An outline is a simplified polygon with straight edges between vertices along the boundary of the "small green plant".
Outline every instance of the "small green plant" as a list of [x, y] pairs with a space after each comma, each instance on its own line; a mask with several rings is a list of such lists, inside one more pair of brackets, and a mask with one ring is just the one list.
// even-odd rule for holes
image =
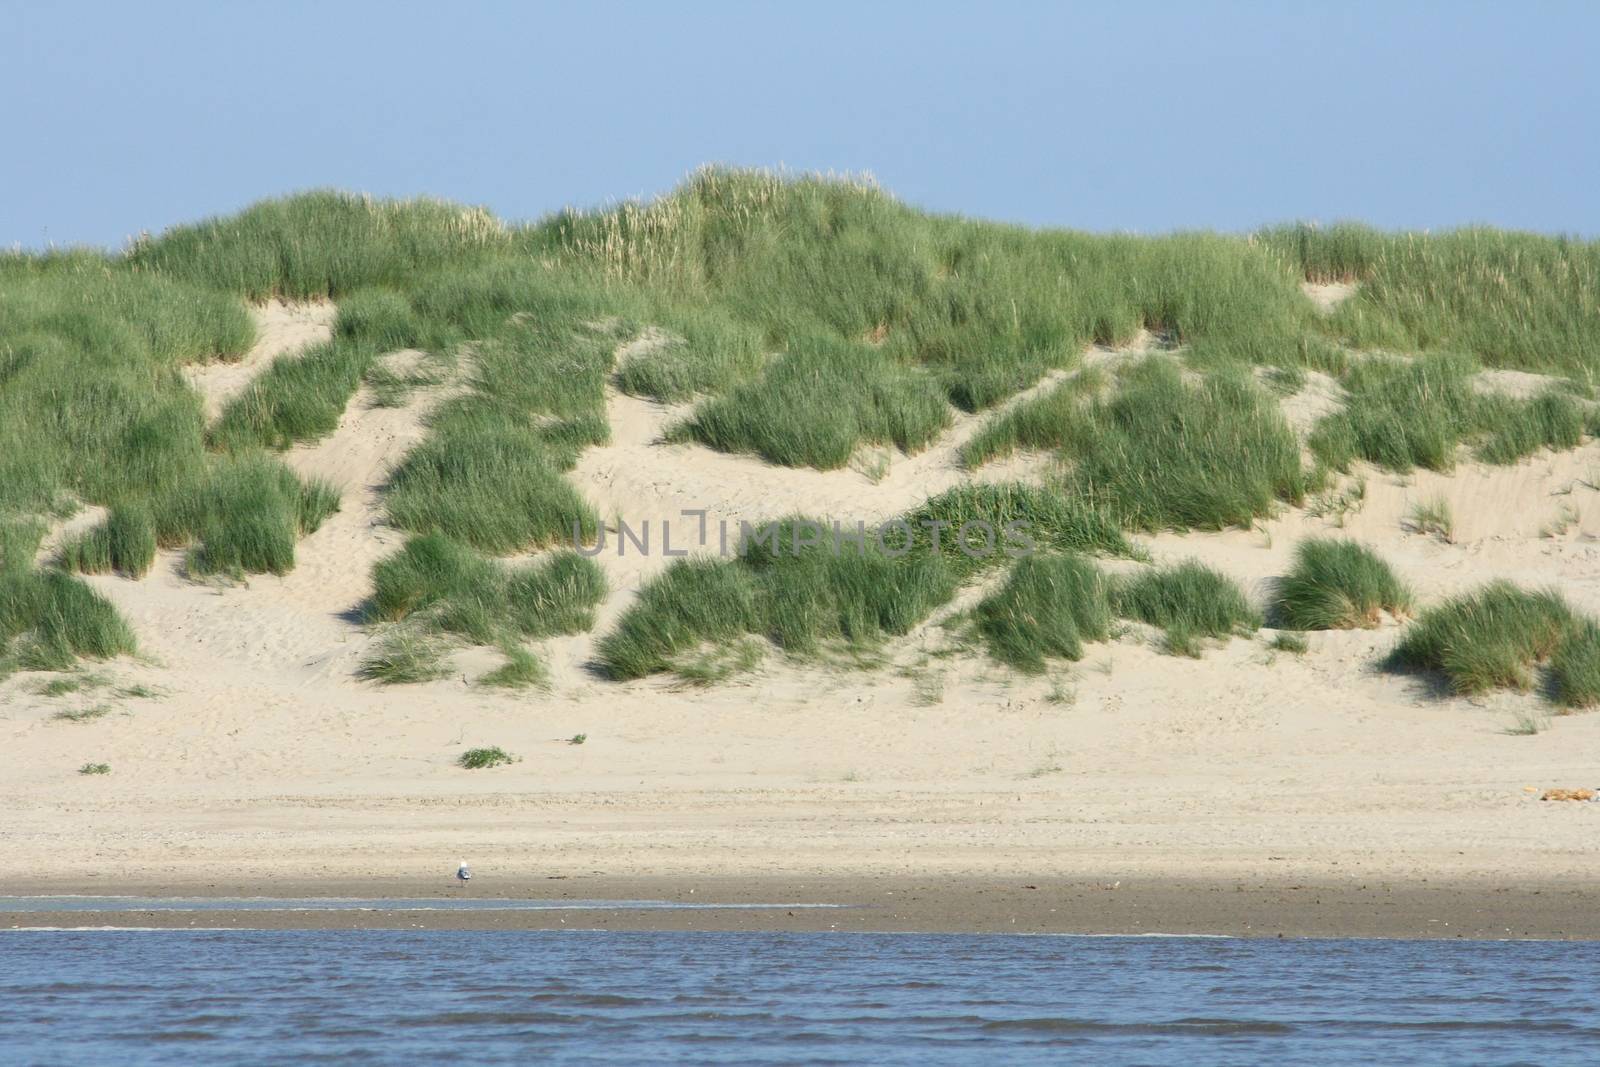
[[1279, 631], [1268, 644], [1269, 649], [1275, 652], [1282, 652], [1294, 655], [1305, 655], [1309, 649], [1309, 642], [1304, 634], [1290, 631]]
[[1330, 519], [1336, 527], [1343, 529], [1350, 514], [1357, 513], [1364, 507], [1368, 482], [1363, 478], [1341, 488], [1324, 490], [1308, 499], [1307, 513], [1314, 517]]
[[577, 733], [567, 740], [568, 745], [583, 745], [587, 740], [587, 733]]
[[913, 680], [913, 703], [919, 706], [931, 706], [941, 703], [944, 699], [945, 680], [942, 672], [930, 672], [916, 675]]
[[1549, 716], [1541, 712], [1522, 709], [1518, 709], [1514, 714], [1513, 722], [1505, 728], [1504, 733], [1511, 736], [1535, 736], [1550, 726]]
[[1077, 692], [1069, 683], [1069, 679], [1058, 676], [1051, 679], [1050, 687], [1045, 696], [1045, 700], [1052, 705], [1063, 706], [1069, 706], [1075, 704], [1077, 699]]
[[684, 686], [707, 686], [725, 681], [734, 676], [754, 670], [763, 658], [762, 644], [754, 638], [744, 638], [727, 643], [711, 644], [673, 658], [669, 668]]
[[1350, 540], [1315, 538], [1302, 541], [1297, 547], [1292, 568], [1279, 584], [1275, 608], [1279, 621], [1288, 628], [1298, 630], [1372, 628], [1378, 624], [1381, 610], [1397, 616], [1410, 611], [1412, 594], [1379, 556], [1367, 547]]
[[1569, 504], [1563, 504], [1558, 510], [1556, 517], [1548, 524], [1541, 528], [1540, 534], [1541, 538], [1556, 538], [1564, 535], [1580, 521], [1580, 513]]
[[459, 766], [465, 769], [486, 769], [515, 762], [515, 758], [498, 746], [469, 749], [460, 755], [456, 761]]
[[1442, 496], [1436, 496], [1416, 502], [1407, 514], [1410, 527], [1414, 532], [1437, 537], [1447, 543], [1453, 543], [1455, 530], [1453, 511], [1447, 499]]
[[109, 774], [111, 770], [110, 765], [106, 763], [86, 763], [77, 770], [80, 775], [102, 775]]
[[52, 717], [56, 720], [77, 723], [91, 722], [111, 714], [114, 710], [110, 705], [101, 704], [82, 709], [69, 709], [56, 712]]
[[504, 641], [499, 647], [506, 660], [504, 664], [480, 677], [477, 684], [488, 687], [511, 688], [544, 688], [549, 686], [549, 675], [540, 659], [531, 652], [519, 645]]
[[46, 697], [57, 697], [84, 690], [103, 688], [110, 682], [106, 676], [96, 673], [80, 673], [35, 683], [33, 692]]

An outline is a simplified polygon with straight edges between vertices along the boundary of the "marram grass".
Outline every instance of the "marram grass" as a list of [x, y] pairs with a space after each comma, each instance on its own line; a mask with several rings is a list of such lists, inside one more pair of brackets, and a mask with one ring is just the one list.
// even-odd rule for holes
[[1371, 628], [1379, 624], [1381, 611], [1397, 616], [1409, 612], [1413, 595], [1376, 553], [1355, 541], [1330, 538], [1315, 538], [1302, 541], [1296, 548], [1293, 565], [1277, 586], [1275, 623], [1292, 630]]
[[[0, 254], [0, 523], [51, 517], [78, 501], [108, 507], [113, 519], [68, 547], [62, 561], [79, 570], [139, 574], [157, 545], [191, 545], [197, 571], [282, 571], [294, 565], [294, 545], [335, 503], [326, 487], [288, 484], [262, 453], [329, 434], [364, 381], [382, 403], [404, 402], [405, 385], [385, 375], [380, 356], [399, 348], [421, 349], [464, 381], [387, 487], [389, 519], [415, 535], [442, 535], [482, 553], [510, 554], [598, 533], [598, 517], [563, 478], [583, 449], [607, 441], [606, 389], [692, 406], [677, 432], [702, 444], [784, 464], [842, 468], [862, 447], [917, 452], [963, 413], [995, 408], [1051, 371], [1076, 369], [1087, 344], [1128, 345], [1148, 331], [1166, 351], [1110, 389], [1054, 392], [997, 417], [968, 449], [973, 463], [1021, 446], [1058, 450], [1067, 471], [1054, 549], [1107, 542], [1106, 531], [1243, 526], [1307, 490], [1297, 441], [1249, 370], [1285, 388], [1312, 366], [1337, 376], [1349, 399], [1309, 441], [1322, 466], [1448, 467], [1462, 454], [1498, 463], [1577, 443], [1600, 426], [1591, 398], [1600, 379], [1600, 243], [1474, 228], [1435, 235], [1382, 233], [1356, 226], [1275, 228], [1244, 237], [1193, 233], [1150, 238], [1013, 227], [916, 211], [867, 180], [706, 168], [660, 199], [511, 226], [476, 207], [321, 191], [257, 204], [235, 215], [177, 227], [116, 254], [88, 251]], [[897, 625], [967, 570], [956, 560], [950, 574], [897, 585], [877, 623], [852, 599], [860, 582], [904, 582], [901, 574], [832, 573], [816, 564], [780, 573], [796, 597], [827, 587], [824, 608], [784, 602], [786, 584], [771, 588], [754, 631], [797, 647]], [[208, 427], [182, 365], [238, 358], [254, 338], [245, 302], [273, 298], [339, 301], [333, 340], [277, 361]], [[1550, 389], [1527, 399], [1487, 396], [1472, 387], [1480, 365], [1551, 374]], [[1298, 289], [1303, 278], [1357, 281], [1354, 295], [1325, 316]], [[656, 649], [630, 667], [666, 662]]]

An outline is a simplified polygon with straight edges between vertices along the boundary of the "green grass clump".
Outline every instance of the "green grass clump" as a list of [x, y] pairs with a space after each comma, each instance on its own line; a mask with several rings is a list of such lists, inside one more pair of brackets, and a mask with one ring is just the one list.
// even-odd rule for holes
[[1486, 435], [1476, 449], [1477, 457], [1490, 464], [1511, 464], [1544, 448], [1559, 450], [1575, 448], [1580, 444], [1586, 429], [1585, 413], [1575, 398], [1565, 393], [1548, 391], [1533, 398], [1522, 400], [1499, 397], [1480, 397], [1480, 421]]
[[415, 627], [400, 625], [391, 628], [383, 634], [376, 648], [363, 661], [357, 672], [361, 677], [384, 684], [411, 684], [441, 679], [452, 674], [447, 659], [450, 649], [448, 643], [437, 635]]
[[173, 545], [195, 538], [200, 542], [190, 558], [191, 569], [198, 574], [287, 573], [294, 565], [296, 540], [316, 530], [339, 506], [339, 492], [320, 480], [303, 481], [282, 463], [260, 454], [217, 462], [204, 486], [166, 493], [155, 507], [158, 539]]
[[1083, 642], [1104, 640], [1110, 635], [1112, 623], [1111, 584], [1094, 563], [1073, 554], [1025, 557], [1016, 564], [1003, 587], [980, 602], [976, 610], [977, 626], [994, 657], [1029, 673], [1043, 673], [1048, 656], [1078, 661], [1083, 653]]
[[[1014, 555], [1042, 551], [1071, 552], [1143, 559], [1143, 550], [1129, 540], [1119, 527], [1113, 513], [1089, 500], [1083, 493], [1057, 487], [1039, 487], [1016, 483], [986, 483], [956, 487], [931, 499], [905, 515], [903, 520], [916, 533], [916, 544], [930, 549], [935, 527], [942, 532], [942, 545], [957, 544], [957, 550], [943, 555], [962, 577]], [[995, 531], [995, 551], [989, 554], [983, 540], [985, 528]], [[967, 530], [966, 541], [978, 554], [972, 556], [959, 550], [963, 530]]]
[[490, 553], [502, 554], [560, 543], [590, 542], [598, 535], [599, 520], [592, 508], [561, 474], [539, 430], [507, 417], [490, 425], [457, 423], [437, 431], [409, 454], [393, 473], [387, 487], [388, 518], [400, 528], [419, 534], [440, 534]]
[[1442, 495], [1436, 495], [1416, 502], [1408, 510], [1406, 521], [1414, 532], [1437, 537], [1448, 543], [1454, 540], [1455, 528], [1453, 510], [1447, 498]]
[[1105, 515], [1082, 500], [1046, 489], [1014, 485], [963, 486], [938, 496], [884, 528], [881, 544], [874, 528], [858, 539], [859, 531], [798, 517], [749, 529], [735, 560], [688, 560], [676, 563], [646, 585], [617, 626], [598, 644], [599, 660], [614, 678], [634, 678], [693, 664], [705, 645], [723, 645], [747, 633], [769, 639], [794, 655], [815, 657], [839, 645], [858, 660], [887, 637], [904, 634], [951, 598], [960, 584], [981, 572], [1037, 550], [1068, 550], [1134, 556], [1138, 551]]
[[314, 346], [305, 352], [281, 355], [228, 404], [208, 432], [208, 441], [214, 448], [236, 451], [257, 447], [283, 449], [299, 441], [314, 440], [333, 432], [362, 378], [379, 352], [367, 344], [338, 339]]
[[13, 669], [68, 670], [77, 657], [104, 659], [135, 652], [136, 643], [132, 632], [109, 602], [81, 581], [58, 570], [18, 570], [0, 574], [0, 674], [8, 663]]
[[1253, 633], [1263, 622], [1258, 612], [1252, 607], [1237, 582], [1195, 561], [1188, 561], [1175, 566], [1150, 569], [1118, 582], [1113, 595], [1117, 613], [1162, 629], [1167, 652], [1198, 658], [1203, 638], [1221, 639]]
[[105, 520], [83, 535], [64, 545], [61, 552], [61, 564], [65, 569], [82, 573], [105, 573], [113, 570], [128, 577], [139, 578], [147, 573], [154, 560], [158, 544], [153, 522], [147, 508], [137, 505], [121, 505], [112, 511]]
[[1125, 525], [1148, 530], [1248, 526], [1255, 518], [1268, 514], [1278, 500], [1300, 502], [1307, 487], [1296, 440], [1271, 397], [1241, 373], [1214, 371], [1197, 384], [1185, 383], [1179, 369], [1168, 360], [1148, 359], [1132, 367], [1111, 399], [1081, 399], [1069, 388], [1065, 396], [1048, 395], [1007, 413], [969, 446], [967, 460], [977, 463], [1017, 447], [1056, 448], [1073, 464], [1069, 484], [1109, 509]]
[[1297, 547], [1292, 568], [1279, 584], [1275, 609], [1279, 624], [1298, 630], [1370, 628], [1378, 624], [1381, 610], [1397, 616], [1409, 611], [1412, 599], [1410, 591], [1394, 574], [1385, 561], [1367, 547], [1351, 540], [1318, 538], [1302, 541]]
[[1411, 359], [1372, 359], [1354, 363], [1342, 380], [1349, 397], [1346, 407], [1319, 422], [1308, 443], [1320, 461], [1337, 470], [1347, 470], [1354, 459], [1363, 459], [1403, 473], [1415, 467], [1445, 471], [1452, 469], [1462, 444], [1476, 440], [1478, 458], [1491, 463], [1512, 463], [1542, 448], [1572, 448], [1580, 442], [1585, 429], [1585, 412], [1570, 395], [1551, 391], [1528, 399], [1479, 394], [1471, 383], [1478, 366], [1472, 358], [1440, 352]]
[[1284, 652], [1295, 655], [1303, 655], [1309, 651], [1309, 643], [1304, 634], [1290, 631], [1282, 631], [1273, 636], [1268, 646], [1273, 652]]
[[548, 688], [550, 676], [539, 658], [523, 647], [509, 642], [502, 642], [499, 647], [506, 660], [504, 664], [480, 677], [476, 684], [487, 687], [518, 689], [523, 688]]
[[1600, 704], [1600, 626], [1594, 619], [1586, 618], [1576, 623], [1569, 631], [1553, 653], [1550, 664], [1553, 696], [1557, 703], [1568, 708], [1585, 708]]
[[498, 746], [469, 749], [456, 759], [457, 765], [465, 769], [484, 769], [514, 763], [517, 759]]
[[756, 577], [737, 561], [693, 558], [675, 563], [643, 585], [638, 596], [612, 631], [604, 635], [597, 644], [597, 658], [612, 678], [631, 679], [670, 669], [674, 659], [708, 642], [729, 642], [757, 629], [760, 617]]
[[250, 345], [254, 328], [242, 305], [223, 296], [156, 278], [144, 278], [118, 271], [116, 261], [90, 253], [0, 255], [0, 517], [49, 512], [58, 499], [70, 493], [87, 502], [113, 506], [153, 492], [162, 486], [192, 480], [205, 463], [200, 402], [178, 371], [182, 364], [238, 356]]
[[378, 562], [373, 569], [374, 590], [368, 614], [374, 621], [397, 622], [416, 617], [434, 631], [456, 634], [479, 644], [504, 643], [509, 636], [531, 639], [585, 631], [593, 625], [594, 610], [607, 591], [604, 576], [594, 561], [571, 552], [559, 552], [515, 569], [485, 558], [439, 534], [411, 539], [399, 552]]
[[114, 709], [108, 705], [101, 704], [81, 709], [68, 709], [56, 712], [52, 716], [53, 720], [68, 722], [79, 724], [94, 721], [112, 714]]
[[353, 293], [340, 299], [334, 330], [335, 337], [355, 344], [364, 345], [384, 353], [410, 348], [422, 342], [422, 331], [408, 299], [398, 291], [376, 288]]
[[806, 519], [798, 518], [775, 526], [777, 551], [753, 539], [742, 547], [739, 563], [756, 578], [761, 631], [791, 654], [817, 654], [825, 643], [837, 641], [854, 648], [870, 646], [886, 636], [903, 634], [955, 593], [958, 569], [946, 559], [946, 553], [912, 551], [898, 556], [881, 549], [871, 537], [863, 547], [844, 543], [836, 552], [829, 543], [795, 551], [795, 544], [806, 539]]
[[[1575, 615], [1563, 598], [1553, 590], [1530, 592], [1504, 581], [1495, 581], [1470, 594], [1459, 596], [1424, 611], [1407, 631], [1389, 659], [1392, 667], [1442, 671], [1456, 692], [1473, 695], [1497, 688], [1529, 689], [1533, 683], [1531, 668], [1555, 654], [1576, 626]], [[1586, 643], [1575, 645], [1578, 655]]]
[[1431, 470], [1452, 470], [1459, 444], [1475, 425], [1479, 400], [1470, 383], [1477, 366], [1471, 359], [1443, 353], [1411, 360], [1375, 359], [1356, 362], [1342, 380], [1350, 399], [1344, 409], [1320, 421], [1308, 443], [1318, 458], [1334, 469], [1347, 470], [1351, 461], [1360, 458], [1403, 473], [1419, 466]]
[[106, 763], [91, 763], [83, 764], [78, 770], [79, 775], [102, 775], [109, 774], [111, 770], [110, 765]]
[[672, 309], [669, 305], [651, 313], [651, 321], [665, 331], [655, 342], [626, 357], [617, 367], [617, 383], [622, 392], [669, 402], [683, 401], [699, 394], [719, 393], [755, 375], [764, 364], [762, 337], [757, 329], [716, 306]]
[[684, 434], [721, 451], [755, 453], [777, 464], [834, 469], [845, 466], [859, 443], [892, 444], [907, 452], [919, 451], [951, 421], [948, 406], [936, 383], [926, 374], [898, 363], [877, 348], [823, 338], [806, 338], [796, 342], [758, 378], [704, 404], [685, 425]]

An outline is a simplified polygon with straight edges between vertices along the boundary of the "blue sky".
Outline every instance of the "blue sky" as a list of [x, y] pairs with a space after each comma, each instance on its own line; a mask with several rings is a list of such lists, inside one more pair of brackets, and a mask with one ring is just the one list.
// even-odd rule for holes
[[106, 243], [302, 188], [333, 186], [381, 194], [432, 194], [488, 206], [509, 219], [665, 190], [701, 161], [871, 172], [904, 199], [930, 208], [1034, 224], [1156, 232], [1179, 228], [1243, 229], [1277, 220], [1358, 218], [1389, 227], [1437, 228], [1472, 222], [1600, 236], [1600, 63], [1600, 3], [947, 4], [943, 3], [362, 3], [49, 3], [0, 0], [0, 245]]

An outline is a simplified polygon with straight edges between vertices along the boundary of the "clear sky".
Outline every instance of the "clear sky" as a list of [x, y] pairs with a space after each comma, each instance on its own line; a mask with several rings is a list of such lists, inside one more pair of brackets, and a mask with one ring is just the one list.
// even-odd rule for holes
[[381, 194], [430, 194], [486, 205], [510, 220], [664, 190], [702, 161], [871, 172], [905, 200], [935, 209], [1028, 223], [1155, 232], [1178, 228], [1246, 229], [1268, 221], [1356, 218], [1391, 227], [1442, 227], [1471, 222], [1600, 236], [1600, 3], [1208, 3], [719, 3], [314, 2], [93, 3], [0, 0], [0, 245], [108, 243], [294, 190], [328, 185]]

